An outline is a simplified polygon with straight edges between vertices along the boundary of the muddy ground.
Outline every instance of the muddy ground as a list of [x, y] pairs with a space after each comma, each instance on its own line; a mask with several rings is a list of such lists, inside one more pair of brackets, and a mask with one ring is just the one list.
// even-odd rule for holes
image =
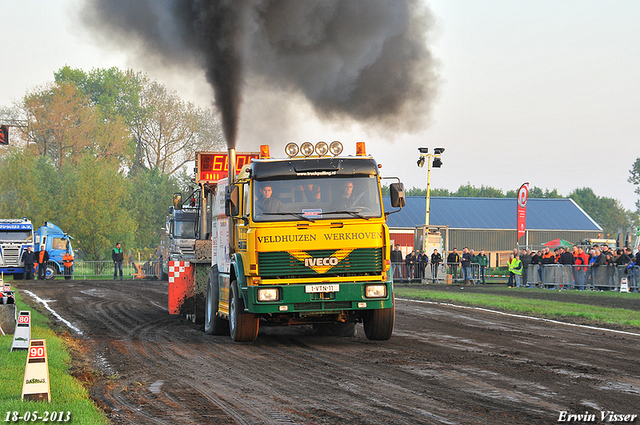
[[57, 281], [44, 283], [18, 283], [23, 299], [29, 302], [27, 290], [39, 296], [77, 331], [61, 323], [60, 328], [69, 332], [76, 359], [75, 374], [88, 384], [92, 396], [114, 424], [554, 424], [564, 414], [595, 414], [596, 423], [601, 422], [601, 411], [614, 411], [619, 414], [640, 414], [640, 330], [607, 330], [565, 325], [446, 305], [396, 300], [396, 328], [390, 341], [367, 341], [360, 324], [356, 338], [315, 336], [309, 327], [261, 328], [256, 343], [238, 344], [225, 337], [206, 335], [199, 326], [167, 313], [167, 282], [147, 281]]

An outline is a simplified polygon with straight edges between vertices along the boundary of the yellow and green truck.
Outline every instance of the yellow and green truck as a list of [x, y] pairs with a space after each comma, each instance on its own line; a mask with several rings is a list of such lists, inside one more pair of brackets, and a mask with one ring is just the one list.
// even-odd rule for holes
[[[208, 334], [230, 334], [235, 342], [255, 341], [260, 326], [310, 324], [323, 333], [346, 336], [355, 335], [355, 324], [362, 322], [367, 339], [386, 340], [392, 336], [395, 318], [394, 292], [390, 261], [391, 246], [382, 197], [379, 165], [365, 151], [364, 143], [358, 143], [356, 156], [340, 156], [343, 146], [338, 142], [313, 144], [306, 142], [299, 146], [293, 142], [285, 147], [288, 158], [276, 159], [270, 157], [268, 146], [261, 146], [260, 156], [243, 166], [237, 176], [233, 173], [217, 182], [210, 209], [211, 263], [204, 292], [204, 329]], [[390, 185], [391, 204], [397, 209], [404, 205], [402, 185], [399, 181]], [[231, 164], [237, 163], [234, 150], [230, 149], [228, 154]]]

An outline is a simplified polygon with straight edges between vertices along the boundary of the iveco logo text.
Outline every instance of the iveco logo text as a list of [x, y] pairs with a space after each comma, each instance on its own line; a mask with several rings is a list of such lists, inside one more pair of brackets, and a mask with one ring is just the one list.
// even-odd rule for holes
[[334, 257], [326, 257], [324, 258], [306, 258], [304, 262], [306, 267], [332, 266], [336, 266], [339, 262], [338, 258]]

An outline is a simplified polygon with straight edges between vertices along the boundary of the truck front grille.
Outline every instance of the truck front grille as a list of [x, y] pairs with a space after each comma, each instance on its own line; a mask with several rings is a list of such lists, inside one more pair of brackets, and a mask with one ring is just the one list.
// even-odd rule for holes
[[13, 267], [18, 266], [19, 262], [19, 257], [20, 247], [2, 247], [2, 258], [4, 266]]
[[[321, 274], [312, 268], [305, 266], [304, 262], [297, 259], [292, 255], [285, 251], [275, 252], [258, 252], [258, 263], [259, 273], [262, 277], [271, 278], [290, 278], [316, 276], [346, 276], [378, 275], [382, 273], [383, 263], [383, 253], [382, 248], [362, 248], [360, 249], [355, 249], [346, 257], [337, 264], [324, 273]], [[313, 258], [328, 258], [335, 254], [335, 250], [314, 250], [306, 252]]]

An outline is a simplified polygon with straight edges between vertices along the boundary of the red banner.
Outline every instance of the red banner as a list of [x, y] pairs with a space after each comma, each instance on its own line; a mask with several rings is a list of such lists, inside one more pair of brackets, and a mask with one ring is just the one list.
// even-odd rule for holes
[[518, 242], [523, 235], [525, 235], [526, 225], [526, 207], [528, 196], [528, 183], [524, 183], [520, 188], [518, 192], [517, 205], [517, 238]]

